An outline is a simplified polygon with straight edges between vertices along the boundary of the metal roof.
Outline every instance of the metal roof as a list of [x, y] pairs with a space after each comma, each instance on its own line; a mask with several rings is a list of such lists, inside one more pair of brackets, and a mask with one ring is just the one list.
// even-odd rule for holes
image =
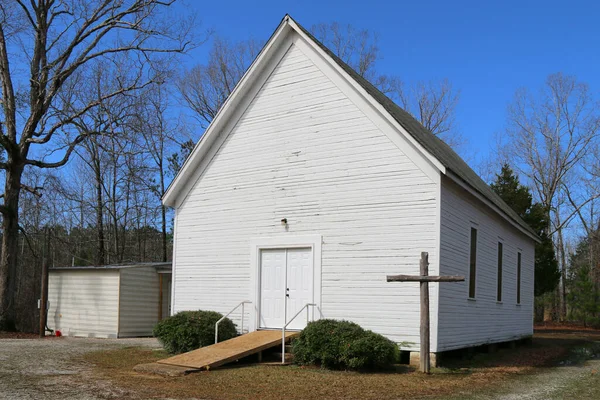
[[533, 236], [538, 239], [537, 233], [508, 205], [493, 191], [487, 183], [483, 181], [451, 147], [427, 129], [410, 114], [396, 104], [378, 89], [337, 56], [327, 47], [312, 35], [309, 31], [293, 20], [296, 25], [317, 45], [324, 51], [352, 78], [390, 114], [424, 149], [434, 156], [437, 160], [469, 186], [499, 209], [508, 217]]
[[96, 265], [86, 266], [71, 266], [51, 267], [50, 270], [115, 270], [131, 268], [152, 267], [159, 269], [172, 269], [172, 262], [145, 262], [143, 263], [134, 263], [118, 264], [95, 266]]

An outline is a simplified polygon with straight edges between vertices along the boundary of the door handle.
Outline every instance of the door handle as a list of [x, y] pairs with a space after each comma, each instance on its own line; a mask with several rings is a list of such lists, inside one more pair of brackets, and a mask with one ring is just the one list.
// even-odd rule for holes
[[290, 298], [289, 297], [289, 290], [291, 289], [287, 288], [286, 289], [286, 297]]

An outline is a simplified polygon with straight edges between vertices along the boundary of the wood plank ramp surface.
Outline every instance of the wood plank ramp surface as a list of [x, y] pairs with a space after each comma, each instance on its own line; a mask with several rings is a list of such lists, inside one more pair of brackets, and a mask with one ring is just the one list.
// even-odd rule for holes
[[[281, 344], [282, 336], [281, 331], [275, 330], [261, 330], [242, 335], [219, 343], [157, 361], [157, 363], [182, 367], [201, 369], [208, 368], [214, 368]], [[286, 332], [286, 341], [300, 334], [298, 332]]]

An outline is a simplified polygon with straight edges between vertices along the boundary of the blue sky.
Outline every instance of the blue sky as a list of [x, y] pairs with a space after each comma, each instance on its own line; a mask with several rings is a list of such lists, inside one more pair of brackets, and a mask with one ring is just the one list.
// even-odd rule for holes
[[[449, 79], [461, 93], [457, 116], [460, 131], [468, 140], [468, 158], [475, 162], [488, 154], [494, 146], [494, 134], [502, 134], [505, 124], [506, 108], [518, 88], [525, 87], [537, 90], [549, 74], [559, 72], [574, 75], [581, 81], [589, 83], [595, 95], [600, 87], [600, 24], [596, 21], [600, 13], [600, 2], [588, 1], [409, 1], [259, 1], [227, 1], [203, 3], [190, 1], [186, 7], [196, 11], [203, 28], [213, 28], [219, 35], [234, 41], [252, 37], [259, 39], [267, 39], [287, 12], [301, 24], [308, 27], [315, 23], [336, 21], [371, 30], [379, 35], [379, 45], [383, 59], [378, 62], [378, 72], [400, 76], [405, 81]], [[209, 45], [195, 51], [189, 58], [190, 63], [204, 61]]]

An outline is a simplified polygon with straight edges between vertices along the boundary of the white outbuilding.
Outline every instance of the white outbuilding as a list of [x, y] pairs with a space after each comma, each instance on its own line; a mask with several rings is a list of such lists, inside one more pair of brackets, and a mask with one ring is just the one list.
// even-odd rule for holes
[[[163, 198], [164, 204], [175, 208], [172, 311], [203, 309], [226, 313], [246, 300], [244, 324], [249, 330], [290, 328], [301, 329], [306, 325], [306, 304], [309, 319], [326, 318], [350, 320], [399, 342], [405, 351], [419, 349], [419, 285], [414, 283], [386, 283], [386, 275], [419, 275], [420, 252], [429, 252], [430, 275], [466, 275], [466, 283], [431, 284], [431, 350], [437, 352], [528, 337], [533, 331], [534, 247], [538, 237], [453, 150], [354, 71], [290, 17], [285, 17], [218, 113]], [[242, 318], [237, 310], [232, 316], [239, 326]], [[301, 317], [289, 322], [302, 309]]]
[[170, 314], [171, 272], [171, 263], [141, 263], [137, 264], [54, 268], [49, 270], [48, 298], [49, 304], [47, 324], [50, 329], [60, 330], [63, 335], [85, 337], [113, 338], [151, 336], [154, 325], [160, 320]]

